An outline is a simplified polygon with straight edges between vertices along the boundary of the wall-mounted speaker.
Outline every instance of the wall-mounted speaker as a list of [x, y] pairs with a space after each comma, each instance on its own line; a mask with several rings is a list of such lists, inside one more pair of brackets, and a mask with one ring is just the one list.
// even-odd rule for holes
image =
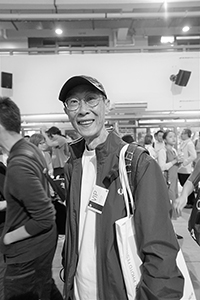
[[191, 71], [182, 70], [180, 69], [177, 75], [172, 75], [170, 76], [170, 80], [174, 82], [176, 85], [181, 86], [186, 86], [188, 82], [191, 75]]
[[12, 73], [2, 72], [1, 73], [1, 87], [4, 88], [8, 89], [12, 89], [12, 83], [13, 77]]

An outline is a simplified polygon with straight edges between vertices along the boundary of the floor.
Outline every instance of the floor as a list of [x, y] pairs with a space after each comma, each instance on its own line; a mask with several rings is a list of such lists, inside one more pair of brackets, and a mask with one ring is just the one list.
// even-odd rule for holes
[[[192, 281], [196, 296], [196, 300], [200, 300], [200, 247], [196, 243], [191, 237], [187, 229], [187, 225], [189, 216], [191, 211], [190, 209], [184, 209], [181, 217], [174, 221], [173, 222], [174, 227], [176, 233], [183, 236], [183, 239], [178, 241], [182, 250], [190, 275]], [[63, 290], [63, 283], [60, 279], [59, 275], [61, 268], [61, 253], [64, 240], [63, 236], [59, 237], [58, 245], [56, 253], [54, 260], [53, 269], [53, 275], [57, 285], [62, 292]], [[185, 298], [181, 300], [186, 300]], [[190, 299], [193, 300], [195, 299]]]

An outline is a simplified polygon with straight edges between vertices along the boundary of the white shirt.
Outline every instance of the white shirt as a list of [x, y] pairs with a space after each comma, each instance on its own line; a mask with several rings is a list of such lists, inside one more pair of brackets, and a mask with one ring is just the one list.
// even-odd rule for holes
[[182, 164], [178, 170], [178, 173], [185, 174], [191, 174], [193, 170], [192, 163], [196, 158], [197, 156], [194, 144], [191, 140], [190, 137], [189, 139], [182, 141], [179, 147], [179, 152], [183, 153], [183, 155], [184, 159]]
[[75, 300], [97, 300], [97, 288], [96, 259], [96, 213], [88, 209], [88, 203], [94, 186], [96, 182], [96, 159], [95, 150], [91, 151], [85, 150], [82, 159], [82, 164], [83, 170], [82, 179], [81, 194], [80, 211], [79, 234], [79, 259], [74, 281], [74, 292]]

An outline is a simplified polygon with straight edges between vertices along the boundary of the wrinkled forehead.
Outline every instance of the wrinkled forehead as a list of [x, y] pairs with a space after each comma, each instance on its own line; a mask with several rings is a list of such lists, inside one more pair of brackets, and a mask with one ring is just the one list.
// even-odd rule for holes
[[99, 95], [103, 95], [99, 90], [94, 87], [90, 85], [79, 85], [70, 90], [68, 94], [67, 93], [67, 98], [65, 99], [69, 99], [70, 98], [75, 97], [81, 94], [83, 96], [90, 94], [90, 93], [94, 95], [94, 94]]

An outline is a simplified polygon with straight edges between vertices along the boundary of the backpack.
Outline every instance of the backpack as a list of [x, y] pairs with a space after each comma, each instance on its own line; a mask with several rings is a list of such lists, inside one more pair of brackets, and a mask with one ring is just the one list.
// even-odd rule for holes
[[[136, 189], [137, 185], [137, 180], [136, 182], [137, 176], [136, 177], [138, 166], [139, 160], [142, 154], [145, 153], [149, 154], [148, 150], [134, 142], [134, 143], [129, 144], [128, 148], [126, 152], [125, 159], [126, 169], [130, 187], [134, 198], [134, 193]], [[132, 174], [134, 174], [134, 178], [131, 177]]]

